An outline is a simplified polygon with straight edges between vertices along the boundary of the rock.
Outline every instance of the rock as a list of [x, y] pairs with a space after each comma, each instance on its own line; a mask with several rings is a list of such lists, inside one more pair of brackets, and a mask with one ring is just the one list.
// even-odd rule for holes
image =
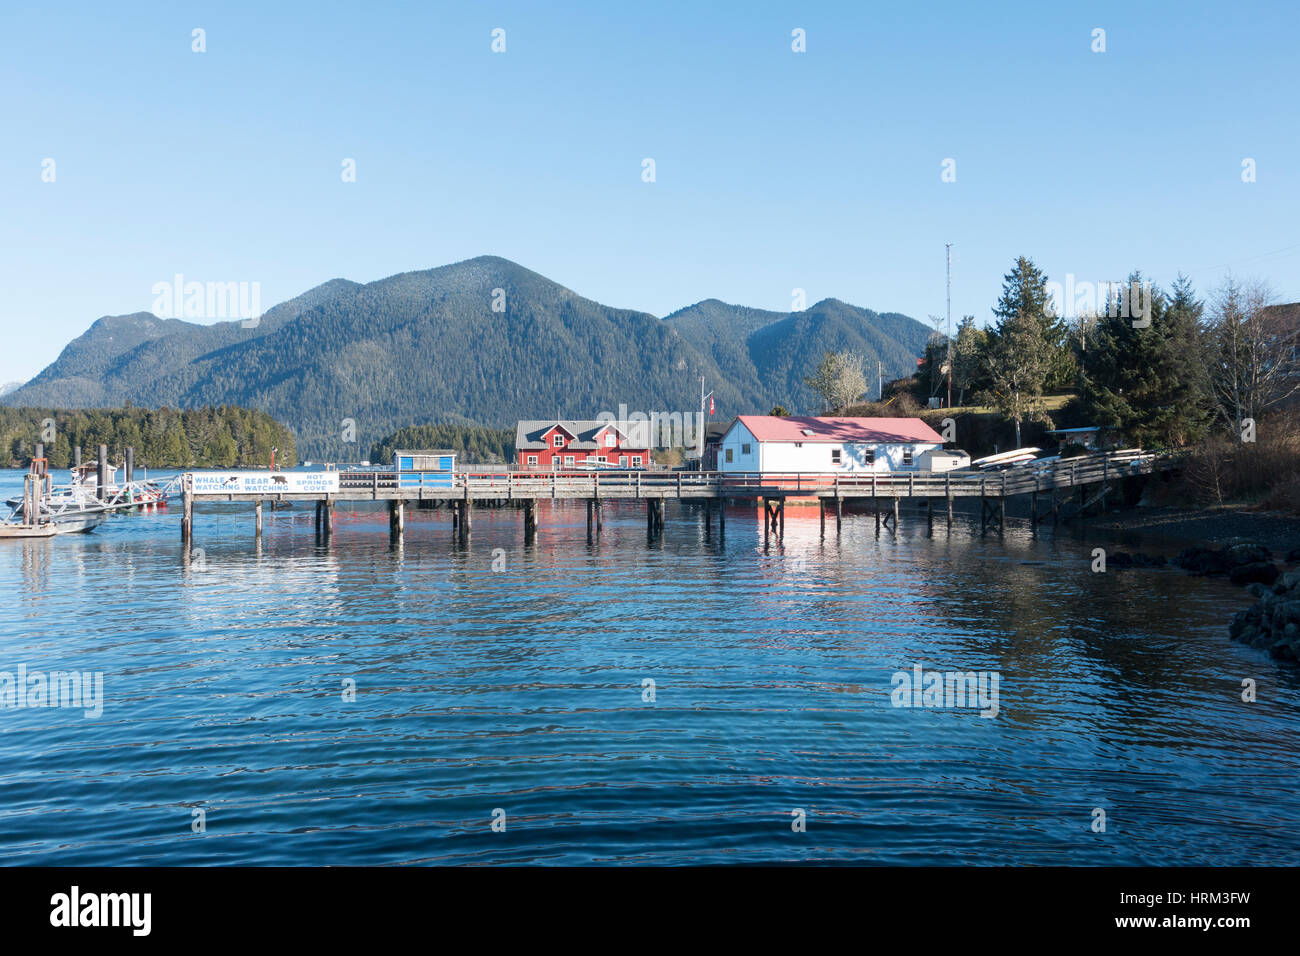
[[1227, 573], [1231, 568], [1223, 551], [1215, 549], [1202, 547], [1191, 547], [1183, 550], [1174, 558], [1174, 564], [1194, 574], [1205, 575]]
[[1138, 552], [1133, 555], [1133, 561], [1136, 566], [1152, 568], [1157, 567], [1166, 567], [1169, 561], [1163, 556], [1153, 556]]
[[1233, 567], [1237, 567], [1272, 561], [1272, 555], [1269, 549], [1254, 543], [1243, 542], [1243, 543], [1232, 544], [1223, 549], [1224, 559]]
[[1269, 594], [1284, 593], [1276, 590], [1277, 584], [1272, 591], [1260, 582], [1252, 582], [1246, 585], [1247, 592], [1260, 599]]
[[1120, 551], [1115, 551], [1110, 553], [1106, 556], [1107, 566], [1119, 568], [1132, 567], [1135, 563], [1133, 555]]
[[1234, 567], [1229, 574], [1230, 581], [1235, 584], [1245, 584], [1255, 582], [1265, 585], [1272, 585], [1279, 576], [1279, 569], [1270, 561], [1261, 561]]
[[[1191, 547], [1183, 550], [1173, 561], [1176, 565], [1195, 574], [1204, 575], [1229, 574], [1235, 569], [1273, 563], [1270, 550], [1253, 542], [1236, 542], [1219, 549], [1200, 547]], [[1258, 577], [1247, 576], [1244, 580], [1263, 580]], [[1272, 583], [1272, 578], [1264, 583]]]
[[1300, 562], [1300, 548], [1295, 548], [1288, 552], [1285, 559], [1287, 563], [1295, 563]]

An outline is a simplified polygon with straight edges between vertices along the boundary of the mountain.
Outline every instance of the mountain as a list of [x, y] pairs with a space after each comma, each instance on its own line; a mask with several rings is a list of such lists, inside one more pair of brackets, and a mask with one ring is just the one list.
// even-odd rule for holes
[[865, 356], [867, 380], [875, 381], [879, 361], [887, 379], [910, 374], [915, 370], [915, 358], [922, 355], [930, 330], [912, 318], [896, 313], [881, 314], [827, 298], [800, 312], [784, 314], [730, 305], [711, 299], [668, 316], [664, 321], [674, 326], [683, 338], [713, 360], [723, 377], [743, 392], [746, 406], [763, 406], [764, 413], [775, 403], [791, 409], [813, 407], [817, 399], [803, 382], [828, 350], [854, 350]]
[[[912, 373], [929, 329], [904, 315], [874, 313], [829, 298], [798, 314], [770, 312], [707, 300], [660, 319], [650, 314], [604, 306], [503, 258], [481, 257], [434, 269], [400, 274], [366, 284], [335, 279], [267, 311], [253, 328], [236, 321], [205, 325], [143, 313], [100, 318], [30, 382], [0, 398], [0, 404], [72, 407], [237, 405], [265, 410], [297, 431], [299, 452], [307, 458], [348, 460], [362, 456], [369, 445], [402, 426], [432, 422], [507, 427], [526, 417], [592, 418], [605, 411], [693, 410], [702, 375], [714, 391], [719, 415], [766, 411], [775, 404], [806, 410], [814, 401], [802, 381], [828, 348], [853, 348], [867, 357], [869, 378], [880, 360], [889, 378]], [[491, 307], [504, 296], [504, 312]]]

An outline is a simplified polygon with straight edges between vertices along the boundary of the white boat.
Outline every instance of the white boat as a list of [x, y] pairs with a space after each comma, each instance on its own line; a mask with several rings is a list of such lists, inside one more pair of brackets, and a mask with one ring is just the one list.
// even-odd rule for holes
[[1042, 450], [1036, 447], [1026, 447], [981, 458], [971, 462], [971, 467], [980, 470], [993, 470], [1021, 464], [1034, 460], [1036, 455]]
[[106, 519], [108, 512], [104, 510], [95, 511], [75, 512], [62, 514], [54, 518], [52, 522], [56, 527], [58, 534], [87, 532], [98, 526]]

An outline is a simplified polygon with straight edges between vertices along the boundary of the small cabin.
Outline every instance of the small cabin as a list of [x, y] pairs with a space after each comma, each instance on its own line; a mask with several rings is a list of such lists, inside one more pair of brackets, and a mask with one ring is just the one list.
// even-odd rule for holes
[[450, 450], [396, 450], [394, 454], [394, 466], [398, 487], [454, 487], [454, 475], [455, 452]]
[[931, 472], [943, 472], [970, 467], [971, 461], [969, 454], [962, 449], [939, 449], [926, 450], [919, 457], [921, 470], [927, 470]]

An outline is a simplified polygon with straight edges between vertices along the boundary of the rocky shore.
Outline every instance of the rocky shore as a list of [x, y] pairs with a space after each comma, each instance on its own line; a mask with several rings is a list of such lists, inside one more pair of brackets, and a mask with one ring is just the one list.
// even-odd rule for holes
[[1156, 568], [1171, 565], [1194, 575], [1225, 577], [1234, 584], [1242, 585], [1259, 600], [1256, 604], [1235, 614], [1229, 627], [1229, 635], [1231, 639], [1266, 651], [1275, 658], [1300, 661], [1300, 566], [1300, 549], [1291, 549], [1282, 559], [1283, 564], [1294, 566], [1290, 571], [1280, 566], [1270, 549], [1256, 542], [1233, 541], [1220, 547], [1195, 546], [1186, 548], [1171, 560], [1161, 556], [1135, 552], [1113, 551], [1107, 555], [1107, 563], [1114, 568]]
[[1167, 507], [1138, 507], [1087, 518], [1089, 528], [1116, 532], [1149, 535], [1189, 543], [1226, 545], [1237, 541], [1247, 541], [1259, 544], [1281, 555], [1300, 547], [1300, 516], [1248, 510], [1243, 506], [1230, 506], [1221, 508], [1207, 509]]
[[1212, 509], [1188, 509], [1165, 507], [1140, 507], [1092, 519], [1093, 529], [1194, 543], [1172, 559], [1136, 552], [1115, 551], [1106, 556], [1113, 567], [1158, 567], [1173, 565], [1191, 574], [1222, 577], [1243, 586], [1258, 599], [1257, 603], [1235, 614], [1228, 628], [1231, 639], [1266, 651], [1275, 658], [1300, 661], [1300, 559], [1300, 517], [1231, 507]]

